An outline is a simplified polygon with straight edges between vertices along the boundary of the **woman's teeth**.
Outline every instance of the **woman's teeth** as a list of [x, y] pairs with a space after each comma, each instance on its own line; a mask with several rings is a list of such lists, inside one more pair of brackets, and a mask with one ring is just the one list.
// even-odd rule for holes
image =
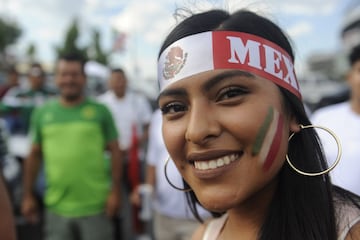
[[204, 170], [215, 169], [222, 166], [227, 165], [236, 160], [239, 156], [238, 154], [231, 154], [217, 159], [206, 161], [195, 161], [194, 164], [195, 168], [200, 170]]

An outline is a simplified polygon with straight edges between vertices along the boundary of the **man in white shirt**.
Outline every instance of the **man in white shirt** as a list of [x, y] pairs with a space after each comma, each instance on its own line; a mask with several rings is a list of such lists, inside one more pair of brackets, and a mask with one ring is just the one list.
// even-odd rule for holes
[[[123, 192], [122, 206], [122, 213], [126, 218], [131, 217], [136, 218], [137, 214], [137, 209], [130, 209], [128, 198], [129, 192], [137, 186], [141, 181], [142, 176], [141, 171], [145, 156], [145, 148], [147, 144], [148, 136], [148, 129], [152, 114], [152, 109], [150, 104], [144, 96], [128, 89], [127, 85], [128, 81], [124, 70], [120, 69], [113, 69], [108, 82], [109, 90], [98, 97], [99, 101], [107, 106], [112, 113], [119, 135], [119, 141], [124, 160], [123, 173], [124, 186], [125, 192]], [[122, 225], [122, 238], [126, 238], [129, 233], [131, 226], [129, 226], [131, 220], [126, 219], [120, 223], [115, 223], [117, 226]], [[115, 219], [115, 222], [121, 220]]]
[[115, 122], [120, 134], [120, 146], [122, 150], [126, 152], [130, 149], [133, 135], [133, 127], [136, 126], [136, 133], [141, 142], [147, 141], [147, 131], [151, 117], [152, 111], [151, 107], [147, 99], [142, 95], [129, 90], [127, 87], [127, 79], [125, 73], [122, 69], [113, 69], [109, 81], [109, 90], [98, 97], [99, 101], [105, 104], [109, 108], [113, 115]]
[[[330, 128], [338, 136], [341, 143], [343, 152], [342, 157], [339, 163], [331, 173], [330, 172], [334, 184], [338, 185], [359, 195], [360, 195], [360, 158], [359, 160], [360, 152], [360, 45], [352, 50], [349, 57], [350, 65], [350, 69], [347, 75], [347, 81], [351, 92], [349, 101], [328, 106], [315, 111], [312, 116], [312, 121], [314, 125], [318, 125]], [[329, 135], [322, 131], [319, 134], [324, 147], [325, 153], [330, 165], [335, 160], [338, 150], [333, 138]]]

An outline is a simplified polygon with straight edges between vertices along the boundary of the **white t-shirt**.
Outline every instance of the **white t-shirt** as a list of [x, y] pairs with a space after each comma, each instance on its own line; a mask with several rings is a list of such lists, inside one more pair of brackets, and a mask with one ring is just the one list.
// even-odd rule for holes
[[[342, 156], [338, 165], [330, 173], [333, 183], [353, 192], [360, 195], [360, 115], [352, 111], [349, 102], [344, 102], [337, 104], [328, 106], [320, 109], [314, 112], [311, 119], [313, 124], [329, 128], [337, 135], [341, 143], [342, 149]], [[338, 149], [332, 136], [325, 132], [317, 129], [324, 148], [325, 153], [330, 165], [333, 163], [336, 158]]]
[[[170, 186], [165, 177], [164, 170], [165, 161], [169, 156], [164, 143], [161, 130], [162, 124], [162, 114], [159, 109], [154, 112], [149, 129], [149, 140], [146, 160], [148, 165], [155, 166], [156, 172], [156, 181], [154, 203], [154, 209], [158, 212], [169, 217], [181, 219], [193, 219], [193, 216], [187, 204], [186, 200], [185, 193], [175, 189]], [[181, 176], [172, 160], [170, 160], [167, 166], [167, 174], [171, 182], [176, 186], [183, 189], [183, 184]], [[198, 207], [199, 213], [204, 219], [210, 216], [210, 214], [202, 208]]]
[[121, 149], [127, 150], [131, 145], [132, 135], [132, 131], [134, 124], [136, 127], [138, 137], [142, 136], [143, 132], [143, 126], [149, 124], [151, 119], [152, 111], [150, 104], [144, 96], [128, 91], [123, 98], [119, 99], [112, 91], [108, 91], [98, 97], [99, 101], [107, 106], [112, 114], [117, 128], [119, 132], [119, 141]]

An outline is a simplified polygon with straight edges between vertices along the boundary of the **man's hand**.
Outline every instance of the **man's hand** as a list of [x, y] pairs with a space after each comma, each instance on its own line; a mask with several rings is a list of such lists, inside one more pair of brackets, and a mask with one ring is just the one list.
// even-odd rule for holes
[[136, 186], [134, 190], [130, 193], [130, 203], [138, 207], [140, 207], [141, 203], [141, 201], [139, 189], [139, 185], [137, 186]]
[[114, 217], [118, 212], [120, 207], [121, 197], [120, 190], [112, 190], [109, 195], [107, 200], [106, 207], [106, 215], [110, 218]]
[[38, 206], [37, 201], [33, 195], [28, 195], [24, 197], [21, 206], [21, 211], [26, 220], [30, 223], [33, 224], [37, 223], [39, 221]]

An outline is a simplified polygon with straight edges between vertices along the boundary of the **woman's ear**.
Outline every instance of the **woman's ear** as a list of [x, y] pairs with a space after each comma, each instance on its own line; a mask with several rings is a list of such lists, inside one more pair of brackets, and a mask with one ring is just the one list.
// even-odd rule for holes
[[300, 131], [300, 124], [299, 124], [297, 119], [293, 113], [290, 117], [289, 126], [290, 132], [295, 133], [296, 133]]

